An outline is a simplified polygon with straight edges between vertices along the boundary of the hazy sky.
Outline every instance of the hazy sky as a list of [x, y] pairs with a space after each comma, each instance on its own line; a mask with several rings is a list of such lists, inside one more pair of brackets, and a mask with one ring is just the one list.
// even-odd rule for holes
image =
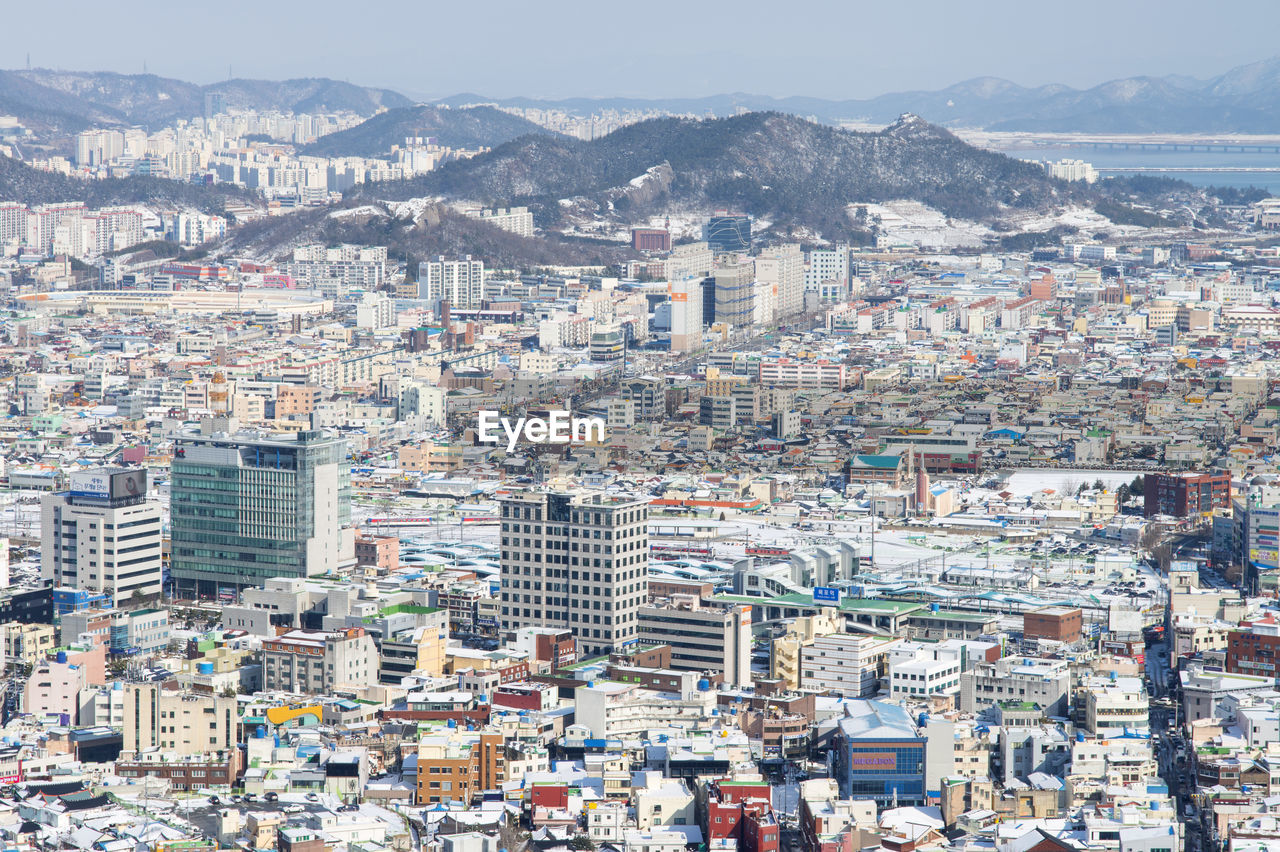
[[1280, 53], [1274, 37], [1280, 22], [1280, 3], [1267, 0], [1081, 0], [1064, 4], [1041, 0], [952, 2], [839, 0], [774, 2], [703, 0], [597, 0], [358, 2], [347, 0], [221, 0], [217, 3], [141, 0], [111, 5], [74, 0], [53, 4], [3, 2], [0, 67], [21, 68], [29, 56], [33, 66], [138, 73], [145, 63], [151, 73], [205, 83], [234, 76], [264, 78], [323, 76], [400, 90], [415, 96], [441, 96], [467, 91], [493, 96], [696, 96], [726, 92], [853, 98], [909, 89], [938, 88], [979, 75], [1001, 76], [1026, 85], [1059, 82], [1083, 88], [1120, 76], [1181, 74], [1205, 77]]

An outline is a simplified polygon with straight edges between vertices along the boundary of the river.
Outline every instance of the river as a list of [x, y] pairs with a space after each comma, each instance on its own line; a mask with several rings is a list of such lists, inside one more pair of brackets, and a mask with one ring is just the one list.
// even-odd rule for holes
[[1105, 177], [1120, 174], [1141, 174], [1176, 178], [1198, 186], [1258, 187], [1280, 196], [1280, 153], [1240, 153], [1205, 151], [1116, 150], [1075, 147], [1065, 144], [999, 148], [1000, 152], [1020, 159], [1045, 160], [1079, 159], [1091, 164]]

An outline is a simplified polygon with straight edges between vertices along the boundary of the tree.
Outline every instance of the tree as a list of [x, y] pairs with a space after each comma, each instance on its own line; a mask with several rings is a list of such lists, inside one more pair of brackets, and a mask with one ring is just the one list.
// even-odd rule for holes
[[577, 850], [594, 850], [596, 847], [594, 842], [586, 835], [579, 834], [574, 836], [569, 842], [569, 848]]
[[238, 692], [234, 686], [228, 685], [221, 692], [222, 697], [233, 698], [237, 696]]

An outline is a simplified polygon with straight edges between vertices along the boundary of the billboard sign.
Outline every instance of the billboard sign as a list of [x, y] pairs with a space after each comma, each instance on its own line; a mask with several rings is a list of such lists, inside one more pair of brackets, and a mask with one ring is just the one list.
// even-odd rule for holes
[[110, 476], [107, 472], [98, 472], [75, 472], [70, 475], [70, 494], [74, 497], [83, 497], [103, 499], [110, 499]]
[[840, 601], [840, 590], [833, 587], [814, 587], [812, 596], [814, 605], [827, 605], [838, 606]]
[[112, 499], [142, 498], [146, 496], [147, 490], [147, 473], [145, 469], [138, 469], [113, 473], [110, 478], [111, 482], [110, 492]]

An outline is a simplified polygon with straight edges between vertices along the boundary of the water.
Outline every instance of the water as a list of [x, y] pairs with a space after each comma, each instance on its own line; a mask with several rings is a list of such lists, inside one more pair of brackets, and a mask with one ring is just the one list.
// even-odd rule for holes
[[[1065, 159], [1078, 159], [1092, 164], [1103, 177], [1124, 174], [1138, 174], [1179, 179], [1197, 186], [1259, 187], [1280, 196], [1280, 153], [1243, 153], [1204, 151], [1123, 150], [1097, 149], [1064, 145], [1038, 145], [998, 149], [1002, 153], [1022, 159], [1055, 161]], [[1247, 171], [1261, 168], [1276, 171]], [[1215, 171], [1194, 171], [1194, 169], [1215, 169]]]

